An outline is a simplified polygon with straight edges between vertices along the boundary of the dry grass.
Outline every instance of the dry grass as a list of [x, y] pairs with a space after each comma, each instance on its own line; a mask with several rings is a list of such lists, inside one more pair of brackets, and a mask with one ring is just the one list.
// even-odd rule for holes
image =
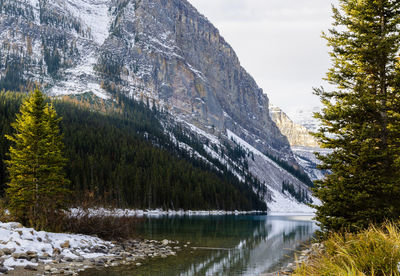
[[400, 275], [400, 230], [399, 225], [392, 223], [388, 223], [381, 228], [373, 227], [356, 234], [347, 233], [343, 235], [339, 234], [332, 234], [324, 243], [326, 249], [310, 256], [309, 261], [300, 265], [293, 274], [301, 276], [322, 275], [342, 276], [347, 275], [355, 276], [368, 275], [375, 276]]

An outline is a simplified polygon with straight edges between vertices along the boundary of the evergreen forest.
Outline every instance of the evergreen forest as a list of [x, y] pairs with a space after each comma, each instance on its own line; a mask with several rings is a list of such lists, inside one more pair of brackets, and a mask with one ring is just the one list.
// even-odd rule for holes
[[[260, 198], [266, 194], [264, 186], [252, 177], [245, 176], [245, 183], [241, 182], [223, 165], [210, 157], [208, 161], [193, 158], [192, 154], [183, 149], [166, 134], [159, 118], [167, 115], [148, 104], [119, 97], [118, 104], [97, 103], [90, 100], [84, 101], [83, 95], [81, 99], [57, 100], [53, 102], [58, 115], [62, 117], [61, 128], [65, 145], [65, 156], [68, 160], [66, 171], [73, 193], [72, 200], [78, 202], [90, 196], [105, 205], [145, 209], [150, 208], [208, 210], [212, 209], [235, 210], [266, 210], [266, 203]], [[0, 92], [0, 137], [11, 133], [11, 125], [26, 94], [10, 92]], [[4, 160], [8, 159], [9, 140], [2, 138], [0, 142], [0, 193], [4, 194], [7, 181], [7, 175]], [[202, 148], [201, 143], [196, 137], [187, 137], [181, 127], [176, 126], [172, 129], [176, 136], [186, 137], [186, 142], [193, 148]]]

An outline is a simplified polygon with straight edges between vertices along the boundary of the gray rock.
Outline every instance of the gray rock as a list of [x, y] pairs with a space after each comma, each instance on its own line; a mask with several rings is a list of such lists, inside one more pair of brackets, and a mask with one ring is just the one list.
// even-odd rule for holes
[[169, 244], [169, 241], [165, 239], [163, 240], [162, 240], [161, 244], [165, 246]]
[[68, 262], [72, 262], [73, 260], [71, 257], [67, 256], [68, 257], [64, 257], [63, 260], [63, 261]]
[[16, 251], [16, 249], [14, 248], [3, 248], [2, 251], [3, 251], [5, 255], [10, 255]]
[[4, 267], [0, 266], [0, 273], [8, 274], [8, 269]]
[[98, 266], [104, 266], [105, 263], [103, 259], [97, 259], [99, 260], [95, 260], [95, 265]]
[[24, 269], [26, 270], [37, 271], [37, 267], [35, 266], [31, 265], [27, 264], [29, 265], [25, 265]]
[[64, 243], [60, 244], [60, 247], [64, 249], [66, 248], [70, 248], [70, 241], [68, 240], [67, 239]]
[[12, 253], [12, 254], [11, 256], [15, 259], [29, 259], [28, 255], [25, 253]]
[[47, 253], [43, 253], [40, 257], [39, 255], [39, 259], [44, 260], [49, 259], [51, 256]]
[[54, 248], [53, 251], [53, 257], [55, 255], [59, 255], [61, 253], [61, 249], [59, 248]]

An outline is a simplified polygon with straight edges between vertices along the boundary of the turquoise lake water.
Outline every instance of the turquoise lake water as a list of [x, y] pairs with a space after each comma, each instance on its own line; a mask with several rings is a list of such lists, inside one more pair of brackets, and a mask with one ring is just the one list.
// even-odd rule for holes
[[[312, 238], [317, 229], [316, 225], [309, 216], [277, 216], [255, 215], [228, 215], [226, 216], [166, 216], [145, 218], [137, 229], [138, 235], [144, 239], [169, 240], [180, 241], [183, 250], [178, 252], [178, 256], [171, 256], [165, 259], [155, 258], [144, 262], [140, 267], [128, 266], [98, 270], [92, 269], [81, 274], [84, 276], [131, 276], [135, 275], [144, 276], [170, 276], [179, 275], [183, 276], [212, 275], [245, 275], [256, 276], [266, 272], [273, 272], [293, 261], [294, 255], [301, 246]], [[189, 242], [190, 244], [186, 249], [182, 246]], [[193, 249], [193, 247], [201, 247], [201, 249]]]

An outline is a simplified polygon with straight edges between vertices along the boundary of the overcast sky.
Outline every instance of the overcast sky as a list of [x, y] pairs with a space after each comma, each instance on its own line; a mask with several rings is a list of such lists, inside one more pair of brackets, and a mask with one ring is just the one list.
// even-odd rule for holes
[[217, 27], [222, 35], [235, 50], [243, 67], [253, 76], [258, 84], [268, 96], [271, 102], [290, 114], [299, 108], [315, 106], [319, 105], [319, 99], [312, 92], [312, 88], [327, 84], [322, 79], [330, 65], [330, 60], [327, 52], [328, 48], [325, 41], [321, 37], [321, 31], [329, 29], [331, 22], [331, 2], [336, 4], [337, 0], [188, 0]]

